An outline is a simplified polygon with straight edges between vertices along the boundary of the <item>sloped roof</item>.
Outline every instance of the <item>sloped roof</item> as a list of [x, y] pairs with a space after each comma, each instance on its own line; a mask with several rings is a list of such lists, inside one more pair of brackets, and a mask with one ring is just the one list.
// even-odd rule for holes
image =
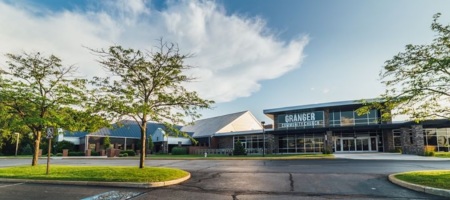
[[[117, 137], [136, 138], [140, 138], [140, 128], [136, 121], [128, 120], [120, 121], [121, 125], [114, 124], [112, 129], [107, 128], [103, 128], [95, 132], [90, 133], [84, 132], [76, 132], [72, 133], [68, 132], [65, 133], [64, 136], [71, 137], [83, 137], [88, 134], [91, 136], [104, 136]], [[151, 122], [147, 122], [147, 135], [150, 135], [154, 133], [158, 128], [165, 129], [165, 127], [163, 124]], [[182, 127], [177, 126], [178, 129]]]
[[194, 133], [192, 137], [196, 138], [207, 137], [214, 135], [215, 133], [219, 133], [222, 129], [243, 115], [247, 113], [251, 115], [250, 111], [241, 111], [243, 112], [234, 113], [216, 117], [204, 119], [196, 121], [194, 125], [186, 126], [182, 128], [181, 127], [181, 131], [188, 132], [192, 132]]

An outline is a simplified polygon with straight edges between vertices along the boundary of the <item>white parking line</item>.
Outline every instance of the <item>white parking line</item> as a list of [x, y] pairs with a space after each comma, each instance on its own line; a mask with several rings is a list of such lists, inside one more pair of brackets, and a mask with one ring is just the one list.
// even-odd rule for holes
[[13, 186], [24, 184], [25, 183], [15, 183], [17, 184], [13, 184], [0, 186], [0, 188], [8, 187]]

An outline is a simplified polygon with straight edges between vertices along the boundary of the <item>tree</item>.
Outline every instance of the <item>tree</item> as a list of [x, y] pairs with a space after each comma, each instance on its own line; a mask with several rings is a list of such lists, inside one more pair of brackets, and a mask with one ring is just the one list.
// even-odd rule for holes
[[85, 95], [87, 93], [86, 86], [87, 80], [73, 77], [76, 70], [75, 66], [64, 67], [58, 57], [51, 55], [47, 57], [43, 56], [39, 53], [25, 53], [21, 54], [6, 54], [9, 71], [2, 71], [0, 81], [0, 105], [6, 108], [14, 121], [8, 129], [22, 128], [26, 127], [27, 133], [32, 132], [33, 141], [33, 153], [32, 166], [37, 166], [40, 143], [43, 131], [48, 127], [59, 127], [70, 131], [89, 130], [95, 130], [108, 124], [101, 117], [92, 115], [87, 109], [81, 110], [84, 106], [83, 102], [87, 99]]
[[105, 150], [111, 147], [111, 144], [109, 136], [105, 136], [107, 137], [104, 137], [103, 143], [103, 147]]
[[[435, 32], [435, 37], [430, 45], [406, 45], [405, 51], [397, 54], [392, 59], [385, 61], [384, 70], [380, 72], [382, 83], [386, 86], [386, 90], [382, 97], [385, 102], [383, 103], [378, 102], [369, 104], [371, 107], [382, 108], [386, 111], [393, 110], [392, 115], [408, 115], [413, 119], [417, 121], [438, 117], [446, 118], [450, 118], [450, 32], [450, 25], [444, 26], [437, 21], [442, 14], [438, 13], [433, 16], [433, 21], [430, 29]], [[390, 112], [384, 112], [384, 119], [391, 118]], [[367, 106], [363, 110], [367, 111]]]
[[106, 50], [91, 50], [99, 56], [101, 65], [113, 76], [102, 78], [96, 76], [92, 82], [98, 89], [95, 96], [98, 103], [99, 110], [107, 112], [111, 118], [118, 119], [129, 117], [133, 119], [139, 124], [141, 135], [141, 151], [139, 168], [143, 168], [145, 162], [147, 142], [146, 136], [147, 122], [150, 121], [164, 123], [168, 131], [174, 133], [179, 133], [174, 124], [185, 124], [184, 117], [189, 116], [193, 120], [200, 116], [196, 110], [200, 108], [209, 108], [213, 101], [201, 99], [197, 93], [186, 90], [182, 85], [194, 79], [182, 74], [191, 67], [184, 64], [184, 60], [189, 56], [180, 54], [177, 46], [173, 44], [169, 44], [160, 40], [160, 44], [156, 51], [143, 51], [131, 49], [125, 49], [120, 46], [112, 46]]
[[244, 155], [248, 154], [246, 152], [246, 150], [240, 141], [237, 141], [234, 146], [233, 155]]

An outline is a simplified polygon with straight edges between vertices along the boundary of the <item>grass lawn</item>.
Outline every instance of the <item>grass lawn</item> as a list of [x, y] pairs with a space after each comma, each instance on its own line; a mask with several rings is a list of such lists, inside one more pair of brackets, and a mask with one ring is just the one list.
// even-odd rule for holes
[[446, 158], [450, 158], [450, 152], [435, 152], [435, 157]]
[[49, 175], [46, 175], [46, 165], [40, 165], [36, 166], [20, 166], [16, 167], [0, 168], [0, 178], [34, 179], [47, 180], [60, 180], [83, 181], [93, 181], [116, 182], [152, 182], [167, 181], [182, 178], [188, 175], [188, 172], [179, 169], [156, 167], [146, 167], [142, 169], [135, 167], [116, 166], [112, 167], [104, 166], [78, 166], [56, 165], [50, 165]]
[[412, 172], [401, 174], [396, 175], [395, 177], [401, 180], [412, 183], [420, 185], [428, 186], [437, 188], [446, 189], [450, 189], [450, 170], [443, 170], [439, 171], [422, 171]]

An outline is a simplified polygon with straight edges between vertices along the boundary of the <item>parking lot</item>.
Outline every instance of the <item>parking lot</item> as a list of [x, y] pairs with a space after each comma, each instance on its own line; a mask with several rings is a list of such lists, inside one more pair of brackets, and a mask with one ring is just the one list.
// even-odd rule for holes
[[[160, 188], [143, 189], [106, 187], [19, 183], [0, 183], [0, 199], [62, 199], [81, 199], [112, 191], [117, 191], [135, 195], [130, 199], [283, 199], [442, 199], [442, 198], [409, 190], [390, 183], [387, 179], [388, 174], [405, 171], [418, 170], [449, 169], [450, 161], [446, 160], [435, 161], [429, 160], [383, 160], [329, 159], [320, 159], [318, 160], [148, 160], [145, 166], [159, 166], [180, 168], [189, 171], [192, 175], [191, 179], [178, 185]], [[67, 159], [62, 160], [52, 160], [52, 164], [85, 165], [104, 165], [137, 166], [138, 160], [108, 159], [97, 160], [89, 159]], [[16, 159], [0, 159], [0, 166], [6, 166], [28, 164], [30, 160]], [[46, 160], [41, 160], [41, 161], [44, 165]]]

